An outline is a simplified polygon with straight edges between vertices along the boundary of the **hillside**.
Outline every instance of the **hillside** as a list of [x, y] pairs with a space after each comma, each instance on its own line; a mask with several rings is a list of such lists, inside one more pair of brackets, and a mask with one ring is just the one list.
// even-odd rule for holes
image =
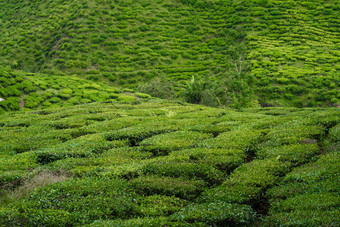
[[338, 109], [312, 109], [278, 108], [248, 109], [241, 112], [211, 108], [198, 105], [183, 105], [156, 100], [136, 104], [102, 103], [85, 104], [71, 107], [3, 114], [0, 121], [0, 226], [42, 225], [47, 226], [77, 226], [81, 225], [100, 226], [147, 226], [154, 225], [179, 226], [254, 225], [267, 226], [279, 225], [288, 226], [339, 226], [339, 168], [340, 115]]
[[7, 111], [19, 110], [55, 108], [62, 106], [71, 106], [79, 104], [94, 102], [120, 103], [136, 103], [140, 100], [152, 98], [149, 95], [141, 93], [135, 92], [129, 89], [118, 89], [103, 83], [93, 81], [69, 76], [57, 76], [34, 73], [25, 73], [17, 71], [14, 71], [0, 67], [0, 97], [4, 100], [0, 102], [0, 114]]
[[214, 86], [212, 95], [217, 96], [220, 104], [235, 106], [240, 103], [242, 107], [252, 105], [257, 102], [263, 106], [339, 106], [340, 93], [339, 88], [340, 80], [339, 23], [339, 0], [295, 1], [273, 0], [168, 0], [161, 1], [149, 0], [125, 1], [116, 0], [108, 1], [82, 0], [67, 2], [62, 0], [46, 1], [10, 1], [0, 1], [0, 26], [4, 32], [0, 33], [0, 64], [17, 70], [48, 75], [68, 75], [134, 89], [139, 85], [155, 78], [163, 77], [173, 82], [179, 96], [185, 84], [192, 76]]
[[72, 0], [0, 0], [0, 226], [236, 226], [340, 226], [339, 176], [340, 146], [340, 0]]

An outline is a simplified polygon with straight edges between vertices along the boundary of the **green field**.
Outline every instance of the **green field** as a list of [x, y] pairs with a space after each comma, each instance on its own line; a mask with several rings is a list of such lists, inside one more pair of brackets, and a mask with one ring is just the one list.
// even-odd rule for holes
[[340, 0], [72, 0], [0, 0], [0, 226], [244, 226], [318, 226], [337, 227], [340, 223]]
[[149, 100], [137, 104], [109, 103], [96, 103], [62, 108], [2, 114], [0, 122], [0, 205], [0, 225], [9, 226], [23, 225], [60, 226], [88, 225], [93, 226], [146, 226], [152, 225], [182, 226], [239, 225], [335, 226], [339, 225], [339, 153], [340, 111], [336, 109], [313, 109], [279, 108], [247, 109], [237, 111], [155, 100]]

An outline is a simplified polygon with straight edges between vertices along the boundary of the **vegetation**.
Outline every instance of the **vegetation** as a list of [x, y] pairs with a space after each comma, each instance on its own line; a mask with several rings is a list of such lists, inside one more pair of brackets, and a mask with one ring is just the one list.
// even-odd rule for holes
[[335, 226], [339, 224], [338, 216], [337, 187], [340, 113], [338, 109], [313, 109], [279, 108], [245, 109], [239, 112], [196, 105], [182, 104], [151, 99], [137, 103], [93, 103], [54, 109], [4, 113], [0, 121], [0, 199], [0, 225], [10, 226], [21, 225], [40, 225], [53, 226], [57, 225], [124, 226], [167, 225], [172, 226], [243, 225], [259, 224], [266, 225], [324, 225]]
[[139, 100], [152, 98], [151, 96], [131, 90], [117, 89], [104, 83], [92, 82], [94, 81], [68, 76], [55, 76], [40, 74], [32, 74], [9, 70], [4, 68], [0, 68], [0, 97], [5, 100], [0, 102], [0, 113], [7, 111], [25, 109], [43, 109], [64, 106], [72, 106], [78, 104], [102, 101], [109, 102], [124, 102], [131, 103], [136, 102]]
[[[143, 91], [163, 98], [180, 96], [184, 88], [185, 99], [192, 102], [201, 102], [212, 106], [253, 107], [259, 104], [263, 106], [292, 106], [299, 107], [338, 106], [340, 98], [339, 87], [340, 81], [339, 66], [340, 58], [339, 49], [339, 33], [338, 0], [297, 1], [275, 0], [168, 0], [162, 1], [148, 0], [126, 1], [118, 0], [98, 1], [78, 0], [67, 3], [61, 0], [40, 2], [10, 0], [0, 2], [0, 27], [7, 31], [0, 34], [0, 65], [32, 73], [42, 73], [50, 75], [63, 75], [74, 76], [135, 89], [140, 85]], [[174, 87], [166, 86], [168, 93], [159, 88], [162, 78], [172, 83]], [[194, 76], [197, 81], [203, 81], [206, 86], [195, 84], [186, 88], [186, 84]], [[204, 94], [214, 95], [212, 99], [194, 97], [200, 90]], [[189, 89], [199, 89], [194, 92]]]
[[88, 0], [48, 0], [42, 1], [0, 0], [0, 145], [0, 226], [340, 226], [339, 178], [340, 148], [340, 60], [339, 39], [340, 29], [340, 0]]

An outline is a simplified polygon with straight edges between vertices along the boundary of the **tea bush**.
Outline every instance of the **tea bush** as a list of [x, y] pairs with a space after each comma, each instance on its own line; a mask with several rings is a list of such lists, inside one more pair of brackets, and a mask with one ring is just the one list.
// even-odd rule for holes
[[164, 176], [175, 177], [179, 177], [191, 179], [200, 179], [205, 181], [211, 184], [215, 184], [222, 181], [225, 175], [220, 171], [217, 170], [210, 165], [201, 163], [197, 164], [195, 163], [191, 163], [183, 162], [185, 163], [175, 162], [165, 162], [159, 161], [157, 162], [151, 163], [144, 166], [142, 170], [144, 174], [152, 174]]
[[338, 205], [339, 207], [338, 194], [339, 183], [337, 181], [339, 157], [338, 152], [334, 151], [330, 153], [322, 155], [315, 163], [309, 164], [295, 169], [283, 179], [280, 185], [277, 186], [268, 191], [268, 196], [271, 200], [271, 207], [269, 211], [269, 215], [265, 220], [266, 225], [278, 224], [279, 225], [309, 225], [313, 226], [322, 225], [337, 225], [339, 222], [338, 213], [339, 215]]
[[183, 208], [178, 212], [171, 216], [172, 219], [180, 221], [184, 221], [190, 223], [199, 223], [201, 222], [210, 225], [245, 225], [249, 224], [255, 220], [255, 214], [250, 206], [244, 205], [226, 203], [221, 201], [221, 202], [202, 204], [192, 204], [187, 206]]
[[136, 190], [136, 192], [142, 195], [150, 195], [159, 194], [163, 195], [174, 196], [185, 199], [193, 199], [202, 191], [206, 184], [201, 180], [189, 180], [185, 179], [168, 177], [150, 176], [142, 176], [137, 178], [130, 180], [129, 184]]
[[193, 147], [196, 142], [211, 138], [213, 136], [210, 134], [206, 134], [198, 132], [190, 131], [175, 131], [177, 132], [166, 133], [159, 135], [154, 136], [150, 138], [143, 140], [140, 144], [145, 150], [157, 152], [169, 152], [169, 151], [178, 149], [183, 148], [188, 148]]
[[[338, 172], [338, 127], [340, 119], [338, 109], [310, 109], [285, 108], [245, 109], [238, 111], [152, 99], [132, 104], [118, 102], [92, 103], [52, 109], [3, 113], [0, 120], [0, 225], [10, 226], [43, 224], [47, 226], [60, 225], [133, 225], [140, 226], [165, 224], [171, 226], [252, 225], [299, 225], [336, 225], [337, 203], [338, 183], [336, 179]], [[51, 173], [51, 180], [39, 186], [32, 183], [43, 172]], [[63, 180], [53, 181], [53, 176], [64, 176]], [[23, 188], [28, 188], [27, 193], [19, 194]], [[93, 84], [85, 85], [101, 89]]]
[[313, 140], [309, 140], [311, 141], [305, 141], [313, 144], [299, 144], [285, 145], [278, 147], [268, 147], [257, 152], [257, 157], [262, 158], [276, 158], [282, 161], [292, 162], [295, 165], [304, 164], [302, 163], [308, 162], [309, 159], [314, 156], [320, 152], [319, 147]]
[[204, 141], [201, 142], [200, 146], [208, 148], [226, 148], [230, 149], [234, 148], [236, 149], [251, 150], [254, 144], [258, 142], [260, 137], [264, 134], [259, 130], [243, 129], [237, 129], [239, 130], [234, 130], [232, 131], [219, 134], [216, 138], [214, 138]]
[[195, 163], [209, 164], [219, 169], [228, 173], [232, 171], [246, 160], [246, 155], [244, 151], [238, 150], [215, 149], [197, 148], [192, 149], [187, 149], [175, 151], [169, 154], [169, 157], [173, 157], [182, 160], [188, 160]]
[[5, 100], [0, 102], [0, 107], [2, 111], [20, 110], [24, 108], [31, 109], [52, 108], [62, 106], [72, 106], [76, 104], [100, 101], [134, 102], [136, 101], [136, 96], [140, 99], [148, 99], [152, 98], [148, 95], [141, 93], [134, 95], [134, 91], [130, 92], [130, 94], [122, 94], [121, 90], [113, 88], [105, 83], [94, 83], [87, 80], [69, 76], [62, 76], [39, 74], [32, 74], [15, 71], [0, 67], [0, 78], [2, 78], [3, 83], [0, 88], [1, 91], [0, 96]]
[[189, 203], [185, 200], [180, 199], [174, 196], [154, 195], [151, 196], [148, 196], [144, 198], [140, 201], [139, 210], [140, 214], [143, 216], [149, 217], [166, 216], [170, 215], [175, 212], [180, 210], [185, 204]]
[[194, 223], [194, 224], [179, 222], [168, 220], [169, 219], [163, 217], [157, 218], [152, 218], [146, 217], [148, 218], [141, 218], [125, 220], [118, 219], [120, 220], [102, 221], [96, 221], [89, 225], [89, 226], [93, 227], [100, 226], [127, 226], [125, 227], [132, 226], [165, 226], [163, 225], [170, 226], [184, 227], [187, 226], [207, 226], [203, 223]]
[[129, 217], [135, 212], [134, 201], [137, 197], [127, 188], [125, 183], [121, 180], [94, 179], [88, 178], [87, 179], [69, 180], [57, 184], [53, 184], [37, 190], [32, 193], [26, 198], [20, 201], [7, 208], [14, 213], [12, 221], [6, 214], [6, 210], [0, 212], [1, 224], [22, 222], [23, 221], [31, 225], [41, 224], [48, 225], [59, 225], [61, 220], [64, 225], [84, 224], [89, 223], [97, 219], [101, 219], [109, 217]]

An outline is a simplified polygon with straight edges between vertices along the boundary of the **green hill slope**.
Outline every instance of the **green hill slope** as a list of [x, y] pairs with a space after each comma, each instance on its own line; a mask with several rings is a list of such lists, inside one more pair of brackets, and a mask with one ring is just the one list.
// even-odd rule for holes
[[224, 38], [219, 40], [219, 36], [226, 37], [225, 30], [218, 31], [218, 27], [223, 27], [224, 23], [222, 12], [218, 12], [214, 17], [221, 17], [220, 21], [210, 18], [214, 10], [207, 8], [207, 13], [204, 8], [200, 9], [176, 0], [164, 1], [155, 1], [151, 0], [130, 2], [126, 1], [82, 1], [78, 0], [68, 4], [63, 1], [29, 2], [8, 1], [1, 3], [2, 15], [2, 27], [6, 29], [6, 33], [1, 35], [1, 55], [5, 62], [26, 71], [51, 73], [60, 72], [82, 74], [98, 77], [105, 77], [122, 85], [131, 86], [141, 79], [149, 79], [157, 75], [165, 75], [174, 80], [190, 79], [193, 74], [205, 75], [211, 73], [213, 69], [223, 67], [226, 63], [226, 56], [223, 51], [227, 46]]
[[338, 182], [340, 115], [338, 109], [307, 109], [283, 108], [251, 109], [241, 112], [211, 108], [197, 105], [182, 105], [153, 100], [135, 105], [129, 104], [86, 104], [72, 107], [3, 114], [0, 120], [0, 226], [37, 225], [53, 226], [58, 225], [75, 226], [89, 224], [96, 226], [145, 226], [156, 225], [179, 226], [266, 225], [339, 226]]
[[247, 34], [247, 38], [250, 51], [247, 58], [251, 61], [250, 73], [257, 78], [257, 91], [261, 103], [273, 104], [277, 102], [284, 105], [307, 106], [321, 105], [323, 103], [327, 105], [338, 104], [340, 96], [339, 86], [340, 82], [340, 24], [339, 9], [340, 1], [336, 0], [332, 1], [311, 1], [307, 0], [299, 1], [286, 1], [276, 0], [274, 1], [263, 1], [265, 4], [254, 7], [244, 7], [245, 12], [250, 13], [254, 20], [252, 27], [252, 31]]
[[[237, 103], [241, 99], [258, 100], [262, 106], [326, 106], [339, 104], [339, 31], [338, 0], [325, 1], [321, 0], [314, 1], [252, 0], [237, 1], [225, 0], [187, 0], [100, 1], [80, 0], [69, 2], [59, 0], [39, 2], [9, 0], [0, 2], [0, 26], [4, 32], [0, 33], [0, 64], [30, 72], [37, 72], [50, 74], [77, 75], [84, 78], [103, 81], [125, 87], [133, 88], [153, 78], [163, 76], [174, 82], [178, 90], [192, 76], [219, 83], [221, 91], [215, 93], [227, 106], [235, 95]], [[227, 94], [229, 99], [222, 98], [223, 94]]]
[[146, 94], [135, 92], [132, 90], [127, 89], [123, 90], [115, 88], [104, 83], [96, 82], [76, 77], [66, 76], [57, 76], [34, 73], [27, 73], [6, 69], [0, 67], [0, 96], [3, 100], [0, 103], [0, 114], [6, 111], [10, 111], [24, 109], [40, 109], [64, 106], [72, 106], [77, 104], [95, 102], [125, 102], [132, 103], [144, 99], [150, 99], [151, 97]]

